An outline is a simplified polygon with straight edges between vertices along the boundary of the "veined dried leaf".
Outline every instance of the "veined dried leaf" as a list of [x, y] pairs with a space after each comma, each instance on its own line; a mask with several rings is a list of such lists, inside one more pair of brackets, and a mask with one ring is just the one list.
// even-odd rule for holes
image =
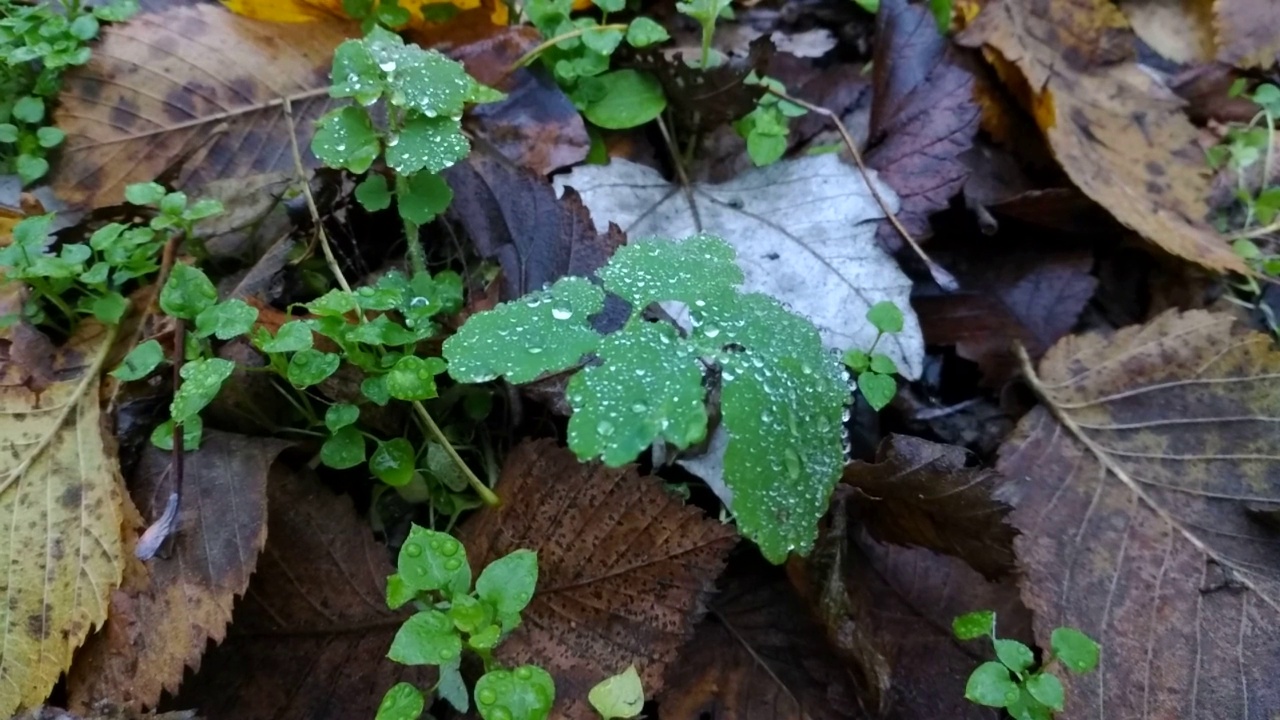
[[328, 70], [333, 50], [342, 40], [359, 33], [355, 23], [336, 20], [305, 24], [273, 24], [238, 16], [218, 5], [200, 3], [145, 14], [107, 28], [89, 63], [67, 74], [54, 122], [67, 132], [67, 141], [50, 181], [57, 195], [73, 207], [100, 206], [121, 201], [125, 184], [154, 178], [188, 152], [178, 184], [188, 189], [216, 179], [280, 171], [295, 172], [282, 99], [289, 98], [304, 162], [316, 162], [307, 149], [315, 120], [330, 107]]
[[4, 639], [0, 646], [0, 716], [7, 717], [20, 707], [40, 704], [71, 661], [73, 651], [107, 615], [108, 596], [120, 580], [124, 562], [121, 535], [123, 495], [115, 458], [107, 456], [101, 431], [98, 389], [102, 367], [114, 332], [86, 320], [78, 334], [51, 359], [55, 381], [38, 393], [13, 380], [27, 374], [11, 360], [0, 366], [0, 566], [6, 569], [0, 595], [0, 623]]
[[988, 45], [1016, 66], [1031, 89], [1031, 110], [1063, 169], [1080, 190], [1111, 212], [1119, 221], [1171, 253], [1216, 270], [1248, 271], [1224, 238], [1206, 223], [1210, 187], [1207, 165], [1194, 127], [1183, 112], [1181, 100], [1132, 59], [1133, 35], [1119, 11], [1106, 0], [997, 0], [985, 6], [980, 15], [958, 38], [964, 45]]
[[1280, 0], [1212, 0], [1217, 60], [1241, 67], [1267, 69], [1274, 65], [1280, 53]]
[[1035, 615], [1036, 636], [1046, 648], [1052, 628], [1072, 625], [1101, 641], [1104, 649], [1097, 673], [1065, 677], [1069, 701], [1064, 720], [1076, 718], [1270, 718], [1280, 707], [1280, 687], [1273, 681], [1280, 670], [1280, 538], [1256, 512], [1280, 504], [1280, 357], [1269, 336], [1234, 328], [1231, 315], [1197, 312], [1167, 313], [1145, 325], [1126, 328], [1109, 337], [1072, 336], [1050, 349], [1036, 372], [1026, 369], [1045, 405], [1028, 414], [1002, 449], [999, 468], [1010, 480], [1003, 493], [1016, 508], [1011, 518], [1021, 532], [1014, 546], [1025, 573], [1021, 595]]

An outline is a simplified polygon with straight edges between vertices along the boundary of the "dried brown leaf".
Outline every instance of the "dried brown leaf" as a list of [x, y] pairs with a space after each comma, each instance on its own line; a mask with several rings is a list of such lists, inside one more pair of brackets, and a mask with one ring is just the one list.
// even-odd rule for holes
[[[138, 710], [155, 707], [164, 691], [176, 692], [186, 667], [198, 670], [209, 639], [221, 643], [231, 620], [234, 600], [245, 592], [267, 536], [267, 495], [268, 473], [289, 472], [276, 463], [276, 457], [290, 443], [208, 430], [199, 449], [185, 455], [183, 484], [177, 527], [167, 555], [127, 565], [123, 586], [113, 594], [107, 623], [78, 653], [68, 679], [69, 708], [85, 714], [102, 702]], [[174, 488], [170, 454], [150, 446], [143, 454], [129, 488], [143, 518], [160, 518]]]
[[196, 707], [209, 720], [260, 718], [280, 720], [344, 720], [373, 717], [385, 691], [401, 680], [430, 688], [435, 674], [422, 667], [405, 667], [385, 658], [393, 637], [408, 613], [386, 609], [385, 581], [394, 568], [386, 547], [375, 541], [366, 520], [355, 511], [349, 499], [332, 493], [310, 476], [299, 473], [274, 474], [268, 487], [268, 539], [245, 597], [237, 605], [228, 639], [205, 655], [200, 672], [187, 678], [176, 700], [177, 707]]
[[1087, 195], [1111, 212], [1119, 221], [1171, 253], [1213, 269], [1246, 272], [1245, 264], [1207, 222], [1209, 189], [1207, 167], [1195, 128], [1183, 112], [1182, 103], [1163, 83], [1133, 60], [1133, 34], [1117, 8], [1105, 0], [994, 0], [958, 38], [965, 45], [986, 45], [1017, 67], [1029, 89], [1029, 104], [1055, 155], [1070, 179]]
[[844, 720], [869, 717], [857, 706], [855, 679], [828, 646], [821, 626], [812, 619], [780, 570], [756, 558], [746, 557], [732, 562], [708, 615], [667, 675], [665, 692], [658, 697], [661, 717], [720, 720]]
[[699, 134], [707, 132], [740, 118], [752, 111], [764, 93], [763, 86], [745, 83], [752, 71], [762, 76], [776, 48], [767, 36], [762, 36], [750, 42], [746, 56], [734, 57], [707, 71], [692, 67], [686, 61], [684, 52], [670, 52], [658, 47], [639, 49], [625, 47], [620, 50], [617, 65], [651, 72], [661, 85], [677, 127], [683, 132]]
[[960, 280], [960, 292], [912, 298], [928, 345], [955, 345], [957, 354], [978, 364], [985, 386], [997, 388], [1015, 377], [1019, 367], [1012, 347], [1020, 342], [1032, 358], [1039, 358], [1052, 344], [1072, 330], [1098, 283], [1090, 273], [1094, 260], [1090, 251], [1043, 248], [1003, 248], [993, 245], [976, 257], [964, 254], [952, 259], [940, 254], [937, 258]]
[[1078, 628], [1103, 643], [1102, 662], [1094, 674], [1066, 677], [1068, 708], [1064, 718], [1270, 718], [1280, 707], [1280, 689], [1273, 680], [1280, 669], [1280, 538], [1253, 513], [1259, 502], [1271, 506], [1280, 500], [1280, 453], [1277, 449], [1280, 397], [1280, 357], [1268, 336], [1239, 329], [1228, 314], [1167, 312], [1145, 325], [1125, 328], [1108, 337], [1074, 336], [1059, 342], [1042, 360], [1032, 382], [1045, 404], [1027, 415], [1001, 451], [999, 469], [1011, 480], [1004, 493], [1015, 508], [1012, 518], [1021, 533], [1014, 546], [1025, 572], [1021, 594], [1036, 616], [1036, 636], [1045, 647], [1052, 629], [1062, 624]]
[[[980, 111], [974, 99], [972, 75], [953, 61], [948, 40], [940, 34], [932, 14], [923, 5], [910, 5], [904, 0], [883, 0], [876, 20], [877, 43], [873, 61], [873, 95], [866, 161], [898, 195], [902, 204], [897, 217], [915, 238], [931, 235], [928, 215], [943, 208], [960, 191], [969, 172], [958, 156], [971, 147], [978, 126]], [[887, 221], [883, 221], [876, 237], [893, 251], [902, 247], [902, 239]]]
[[556, 717], [585, 720], [597, 716], [586, 701], [588, 690], [600, 681], [635, 664], [648, 695], [662, 692], [664, 672], [690, 636], [736, 537], [732, 527], [707, 518], [664, 489], [659, 479], [639, 476], [634, 469], [609, 469], [597, 463], [581, 464], [571, 452], [546, 439], [520, 444], [507, 458], [498, 490], [506, 502], [500, 508], [485, 508], [465, 522], [459, 534], [475, 568], [522, 547], [538, 551], [539, 585], [518, 629], [495, 652], [505, 664], [539, 663], [556, 679]]
[[1212, 0], [1217, 60], [1240, 67], [1267, 69], [1274, 65], [1280, 53], [1280, 0]]
[[846, 467], [842, 482], [858, 491], [854, 493], [851, 509], [874, 538], [882, 542], [922, 547], [959, 558], [990, 579], [1003, 576], [1013, 568], [1012, 542], [1015, 532], [1004, 520], [1009, 506], [991, 497], [1001, 477], [993, 470], [971, 466], [969, 453], [965, 449], [909, 436], [891, 434], [883, 440], [877, 450], [875, 463], [856, 461]]
[[[308, 148], [314, 120], [331, 106], [327, 95], [329, 62], [335, 46], [359, 30], [354, 24], [336, 20], [298, 24], [268, 23], [235, 15], [217, 3], [204, 3], [147, 13], [107, 28], [89, 63], [67, 74], [54, 122], [67, 132], [67, 140], [50, 181], [58, 197], [75, 207], [96, 207], [120, 202], [125, 184], [153, 179], [186, 153], [194, 153], [185, 161], [178, 185], [189, 189], [217, 179], [280, 171], [294, 173], [287, 126], [282, 109], [282, 98], [291, 99], [300, 148]], [[304, 149], [304, 162], [315, 162]]]

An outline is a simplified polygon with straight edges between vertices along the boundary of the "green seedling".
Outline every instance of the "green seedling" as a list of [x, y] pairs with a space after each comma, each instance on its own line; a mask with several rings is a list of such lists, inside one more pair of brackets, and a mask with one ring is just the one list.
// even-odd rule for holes
[[101, 22], [119, 22], [131, 17], [138, 9], [137, 0], [120, 0], [93, 7], [86, 6], [78, 0], [38, 3], [0, 0], [0, 174], [16, 174], [27, 185], [48, 174], [48, 155], [64, 141], [66, 135], [50, 123], [53, 102], [61, 88], [63, 74], [67, 69], [85, 64], [92, 54], [87, 44], [98, 36]]
[[866, 318], [877, 330], [877, 337], [868, 351], [852, 349], [845, 353], [843, 361], [856, 375], [858, 389], [871, 407], [878, 411], [886, 407], [896, 394], [897, 386], [893, 376], [897, 373], [896, 363], [889, 357], [881, 353], [875, 353], [875, 349], [881, 339], [887, 334], [901, 332], [904, 326], [904, 320], [901, 310], [890, 301], [880, 301], [867, 310]]
[[393, 201], [404, 224], [412, 268], [417, 272], [425, 271], [426, 261], [418, 238], [418, 228], [442, 213], [452, 200], [452, 192], [440, 173], [468, 156], [470, 146], [460, 124], [465, 105], [499, 99], [502, 94], [475, 81], [460, 64], [436, 51], [405, 43], [397, 34], [375, 25], [364, 38], [344, 41], [334, 53], [330, 96], [356, 101], [320, 117], [310, 148], [325, 165], [364, 175], [381, 157], [393, 177], [391, 182], [380, 172], [371, 173], [355, 190], [357, 200], [371, 212], [388, 208]]
[[[603, 289], [584, 278], [565, 277], [548, 288], [473, 316], [443, 346], [450, 373], [459, 382], [478, 383], [501, 377], [523, 384], [551, 372], [573, 371], [566, 397], [574, 412], [568, 427], [568, 445], [582, 460], [601, 458], [608, 466], [623, 466], [656, 441], [685, 449], [706, 439], [708, 427], [706, 383], [719, 379], [722, 422], [730, 438], [724, 460], [724, 478], [733, 495], [733, 511], [742, 533], [757, 543], [766, 557], [780, 563], [791, 551], [808, 552], [843, 464], [842, 415], [850, 393], [846, 374], [837, 359], [825, 349], [814, 325], [767, 296], [738, 290], [744, 278], [731, 247], [720, 239], [702, 234], [681, 242], [654, 239], [622, 247], [598, 273]], [[589, 320], [602, 309], [606, 290], [631, 304], [630, 316], [622, 330], [601, 336]], [[671, 324], [647, 321], [644, 311], [660, 300], [681, 303], [689, 310], [691, 328], [686, 336]]]
[[1016, 720], [1048, 720], [1065, 708], [1065, 690], [1059, 678], [1049, 671], [1059, 663], [1074, 673], [1089, 673], [1098, 666], [1100, 650], [1097, 643], [1076, 629], [1065, 627], [1056, 628], [1051, 635], [1051, 654], [1037, 666], [1033, 651], [1022, 642], [997, 637], [995, 631], [996, 615], [991, 611], [978, 611], [955, 618], [952, 630], [958, 639], [967, 641], [983, 637], [991, 638], [997, 661], [984, 662], [974, 670], [967, 681], [965, 695], [968, 700], [980, 705], [1005, 709]]
[[473, 695], [477, 711], [484, 720], [544, 720], [549, 714], [556, 694], [553, 680], [545, 670], [531, 664], [505, 670], [494, 661], [493, 650], [521, 623], [521, 613], [533, 598], [538, 576], [537, 555], [531, 550], [517, 550], [488, 564], [472, 585], [472, 573], [463, 545], [450, 535], [414, 525], [399, 552], [396, 572], [387, 579], [387, 605], [394, 610], [408, 605], [417, 610], [398, 630], [387, 655], [391, 660], [407, 665], [429, 665], [439, 668], [439, 682], [425, 692], [409, 683], [400, 683], [388, 690], [378, 710], [376, 720], [396, 720], [419, 717], [429, 699], [438, 695], [461, 713], [469, 712], [470, 700], [460, 668], [464, 650], [482, 659], [486, 673], [475, 683]]

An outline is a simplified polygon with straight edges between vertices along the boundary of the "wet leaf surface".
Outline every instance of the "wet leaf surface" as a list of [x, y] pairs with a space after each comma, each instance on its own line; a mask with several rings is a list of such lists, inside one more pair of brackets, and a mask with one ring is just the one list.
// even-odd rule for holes
[[690, 636], [736, 537], [731, 527], [707, 518], [666, 490], [656, 478], [640, 477], [633, 469], [611, 470], [596, 463], [580, 464], [572, 453], [547, 440], [524, 442], [509, 454], [496, 490], [506, 501], [499, 509], [485, 508], [463, 524], [459, 535], [475, 567], [523, 547], [538, 552], [539, 588], [523, 615], [523, 624], [496, 650], [496, 656], [509, 666], [537, 662], [556, 679], [556, 717], [588, 719], [596, 716], [586, 700], [591, 687], [634, 663], [648, 693], [655, 695], [663, 691], [665, 672]]
[[1036, 614], [1036, 638], [1046, 647], [1051, 629], [1066, 624], [1102, 641], [1107, 649], [1096, 673], [1065, 678], [1068, 702], [1064, 718], [1261, 717], [1280, 705], [1276, 685], [1267, 679], [1280, 659], [1280, 551], [1273, 531], [1257, 520], [1250, 507], [1280, 500], [1275, 430], [1280, 360], [1269, 337], [1238, 328], [1229, 314], [1167, 312], [1146, 325], [1127, 327], [1109, 337], [1077, 336], [1060, 341], [1038, 365], [1033, 383], [1045, 404], [1025, 417], [1001, 451], [999, 470], [1011, 480], [1003, 494], [1015, 508], [1012, 518], [1021, 534], [1014, 547], [1025, 573], [1021, 595]]

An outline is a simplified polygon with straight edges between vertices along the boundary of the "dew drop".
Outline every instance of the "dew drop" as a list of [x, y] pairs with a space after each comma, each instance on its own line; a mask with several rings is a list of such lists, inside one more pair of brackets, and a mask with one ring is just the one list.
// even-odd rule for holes
[[532, 672], [530, 668], [521, 666], [514, 671], [514, 676], [522, 680], [529, 680], [532, 676]]
[[794, 449], [788, 448], [784, 452], [783, 456], [784, 462], [788, 475], [792, 481], [799, 479], [801, 470], [801, 462], [798, 454]]
[[461, 560], [455, 558], [451, 558], [444, 563], [445, 570], [452, 572], [457, 570], [461, 568], [462, 564]]
[[636, 414], [647, 412], [648, 407], [645, 403], [639, 402], [632, 404], [631, 409]]
[[544, 350], [540, 347], [529, 347], [527, 349], [530, 354], [539, 354]]
[[456, 542], [444, 543], [440, 550], [440, 554], [446, 557], [452, 557], [457, 554], [460, 545]]
[[598, 434], [605, 436], [611, 435], [614, 430], [614, 426], [609, 421], [601, 420], [598, 424], [596, 429]]
[[486, 705], [490, 705], [497, 701], [497, 695], [493, 690], [486, 688], [477, 692], [476, 697], [479, 704]]
[[560, 308], [553, 308], [552, 313], [553, 317], [558, 320], [568, 320], [573, 317], [573, 313], [571, 310]]

